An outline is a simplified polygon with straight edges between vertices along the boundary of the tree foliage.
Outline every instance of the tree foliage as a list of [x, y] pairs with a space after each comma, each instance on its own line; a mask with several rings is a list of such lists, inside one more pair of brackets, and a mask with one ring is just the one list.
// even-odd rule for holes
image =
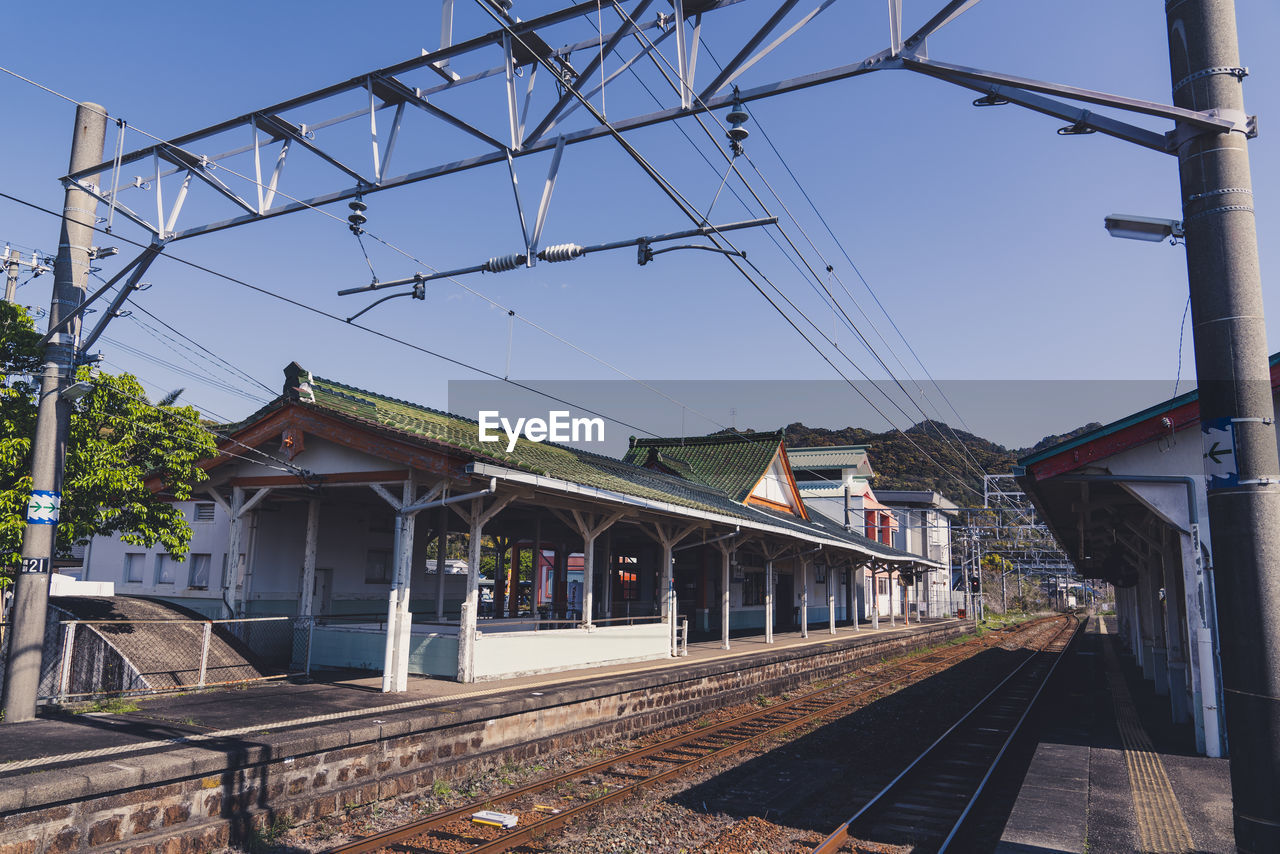
[[[216, 453], [215, 437], [201, 425], [198, 412], [191, 407], [151, 404], [138, 380], [129, 374], [112, 375], [86, 367], [78, 369], [75, 379], [92, 382], [93, 392], [73, 402], [56, 545], [58, 556], [68, 556], [73, 545], [86, 543], [95, 535], [117, 535], [126, 543], [147, 547], [159, 544], [180, 560], [189, 548], [191, 530], [175, 502], [190, 499], [193, 487], [207, 478], [198, 463]], [[40, 364], [39, 337], [23, 308], [0, 302], [0, 355], [7, 373], [0, 389], [0, 552], [8, 572], [19, 560], [28, 498], [32, 488], [30, 471]]]

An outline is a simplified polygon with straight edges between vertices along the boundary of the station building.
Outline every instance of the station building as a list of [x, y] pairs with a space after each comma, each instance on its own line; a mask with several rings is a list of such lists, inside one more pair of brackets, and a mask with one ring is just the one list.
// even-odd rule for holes
[[[1222, 685], [1219, 664], [1219, 633], [1230, 628], [1218, 625], [1214, 589], [1213, 538], [1207, 518], [1206, 459], [1217, 441], [1219, 451], [1230, 448], [1230, 425], [1210, 433], [1202, 431], [1197, 391], [1193, 390], [1021, 459], [1018, 480], [1082, 576], [1107, 581], [1116, 587], [1118, 622], [1127, 647], [1159, 696], [1167, 696], [1173, 721], [1193, 723], [1198, 750], [1210, 756], [1225, 756]], [[1274, 407], [1280, 383], [1279, 353], [1269, 360]], [[1230, 454], [1218, 454], [1224, 475], [1230, 472]]]
[[195, 535], [186, 561], [101, 539], [89, 550], [85, 578], [116, 583], [120, 594], [158, 596], [211, 616], [293, 615], [308, 626], [312, 666], [382, 670], [384, 691], [404, 690], [409, 673], [472, 681], [669, 656], [678, 652], [680, 630], [715, 637], [728, 649], [734, 635], [834, 629], [842, 622], [857, 621], [865, 595], [878, 582], [945, 565], [810, 511], [801, 497], [781, 433], [737, 433], [698, 438], [635, 440], [623, 460], [546, 442], [481, 443], [477, 422], [319, 377], [294, 364], [287, 367], [284, 394], [242, 422], [223, 428], [219, 455], [205, 464], [209, 477], [201, 497], [185, 506]]

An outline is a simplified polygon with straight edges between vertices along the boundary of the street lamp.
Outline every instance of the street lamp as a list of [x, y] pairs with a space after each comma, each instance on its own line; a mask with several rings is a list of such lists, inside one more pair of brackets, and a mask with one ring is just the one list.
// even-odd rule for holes
[[1104, 221], [1105, 228], [1112, 237], [1157, 242], [1168, 238], [1175, 244], [1184, 238], [1183, 223], [1178, 220], [1130, 215], [1113, 214], [1106, 217]]

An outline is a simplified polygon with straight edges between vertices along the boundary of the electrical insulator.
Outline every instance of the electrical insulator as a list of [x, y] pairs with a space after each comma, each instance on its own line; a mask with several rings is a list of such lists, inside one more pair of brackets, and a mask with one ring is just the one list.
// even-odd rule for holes
[[581, 256], [583, 252], [583, 247], [570, 243], [547, 246], [539, 252], [537, 258], [550, 263], [568, 261]]
[[489, 259], [484, 266], [485, 271], [496, 273], [513, 270], [527, 261], [526, 256], [518, 254], [509, 254], [511, 255], [500, 256]]
[[730, 148], [735, 157], [743, 153], [742, 143], [749, 135], [749, 131], [743, 126], [749, 116], [735, 91], [735, 99], [731, 110], [726, 117], [731, 126], [727, 131], [726, 135], [730, 141]]
[[349, 227], [353, 234], [359, 235], [364, 232], [362, 226], [367, 222], [367, 218], [363, 212], [367, 210], [367, 206], [361, 199], [357, 199], [350, 202], [348, 206], [352, 212], [348, 217]]

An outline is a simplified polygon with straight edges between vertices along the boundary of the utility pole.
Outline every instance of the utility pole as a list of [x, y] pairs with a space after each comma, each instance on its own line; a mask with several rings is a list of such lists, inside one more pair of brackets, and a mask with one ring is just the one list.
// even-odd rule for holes
[[41, 263], [39, 253], [33, 251], [31, 261], [24, 261], [19, 253], [6, 244], [3, 255], [0, 259], [5, 269], [6, 281], [5, 301], [12, 304], [16, 301], [17, 281], [20, 269], [25, 266], [32, 270], [34, 277], [49, 271], [49, 267]]
[[1275, 427], [1246, 133], [1240, 130], [1245, 118], [1234, 0], [1166, 0], [1174, 105], [1213, 112], [1237, 121], [1237, 131], [1181, 135], [1177, 146], [1202, 430], [1227, 429], [1234, 438], [1235, 478], [1207, 477], [1207, 498], [1219, 608], [1226, 726], [1230, 746], [1235, 842], [1240, 852], [1280, 851], [1280, 728], [1280, 486]]
[[10, 248], [7, 245], [5, 249], [4, 264], [6, 272], [6, 284], [5, 301], [12, 304], [16, 301], [17, 280], [20, 267], [20, 261], [16, 252], [11, 254]]
[[[7, 672], [4, 683], [3, 702], [7, 724], [34, 719], [39, 684], [52, 556], [54, 552], [66, 446], [70, 423], [70, 403], [62, 395], [72, 376], [76, 360], [79, 318], [52, 337], [46, 348], [32, 451], [33, 488], [23, 540], [21, 568], [15, 584]], [[83, 301], [87, 284], [97, 201], [88, 193], [69, 185], [66, 191], [59, 248], [54, 267], [55, 278], [48, 321], [52, 330]], [[99, 105], [84, 103], [77, 107], [69, 172], [88, 168], [102, 160], [107, 111]]]

